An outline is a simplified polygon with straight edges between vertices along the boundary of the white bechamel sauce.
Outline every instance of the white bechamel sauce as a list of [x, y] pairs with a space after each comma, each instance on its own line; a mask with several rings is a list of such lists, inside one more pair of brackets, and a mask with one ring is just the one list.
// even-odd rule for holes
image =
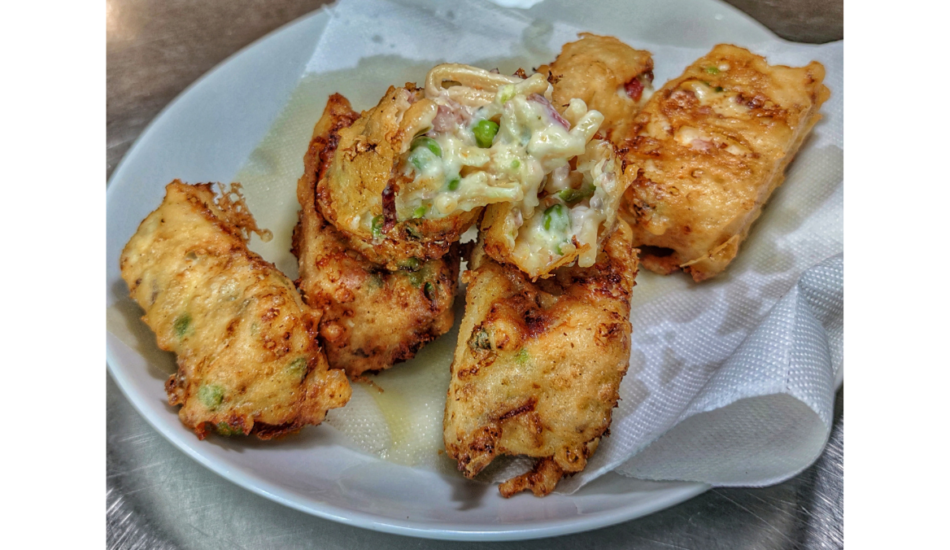
[[[494, 222], [501, 224], [513, 260], [528, 273], [541, 273], [554, 264], [571, 263], [575, 256], [582, 267], [595, 264], [601, 228], [612, 224], [619, 203], [617, 164], [609, 141], [592, 140], [605, 118], [599, 111], [589, 110], [583, 100], [573, 99], [561, 115], [550, 105], [551, 86], [540, 73], [525, 79], [504, 76], [465, 66], [452, 65], [434, 68], [426, 85], [426, 98], [438, 106], [438, 113], [425, 125], [414, 149], [408, 146], [399, 169], [404, 178], [396, 197], [397, 220], [401, 221], [415, 217], [438, 219], [497, 203], [511, 203], [507, 216]], [[499, 125], [490, 147], [479, 147], [476, 130], [484, 120]], [[545, 216], [545, 212], [560, 212], [559, 216]]]
[[[537, 273], [568, 255], [579, 252], [577, 260], [579, 267], [589, 267], [595, 263], [601, 227], [612, 225], [620, 197], [615, 192], [618, 182], [615, 161], [610, 144], [600, 140], [589, 142], [583, 155], [579, 156], [575, 170], [571, 171], [566, 165], [548, 174], [545, 179], [543, 189], [545, 196], [538, 204], [526, 223], [519, 228], [513, 240], [513, 257], [518, 265], [530, 273]], [[545, 228], [545, 212], [559, 204], [567, 219], [567, 223], [551, 223]], [[588, 197], [568, 202], [564, 201], [558, 194], [569, 189], [579, 190], [592, 188], [593, 192]]]
[[[413, 182], [398, 192], [396, 199], [397, 218], [401, 221], [419, 214], [428, 219], [437, 219], [499, 202], [518, 202], [522, 220], [530, 220], [538, 203], [537, 195], [545, 176], [583, 152], [604, 118], [598, 111], [589, 111], [583, 101], [574, 99], [569, 107], [568, 127], [563, 126], [549, 101], [551, 88], [542, 75], [536, 74], [526, 79], [502, 76], [466, 67], [464, 76], [512, 82], [499, 86], [491, 101], [485, 101], [483, 91], [467, 95], [458, 85], [443, 91], [426, 89], [426, 96], [439, 106], [439, 117], [445, 117], [424, 135], [437, 143], [441, 154], [436, 154], [422, 146], [408, 153], [402, 168], [404, 176]], [[485, 119], [496, 123], [500, 126], [490, 148], [478, 147], [473, 129]]]

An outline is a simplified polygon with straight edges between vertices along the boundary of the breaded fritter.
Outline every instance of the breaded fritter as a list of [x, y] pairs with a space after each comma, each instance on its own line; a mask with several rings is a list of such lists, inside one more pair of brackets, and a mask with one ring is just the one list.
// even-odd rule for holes
[[299, 277], [297, 285], [309, 305], [322, 311], [319, 333], [331, 366], [344, 369], [350, 377], [357, 377], [366, 372], [383, 370], [398, 362], [410, 359], [423, 345], [449, 330], [455, 321], [452, 306], [457, 287], [460, 258], [456, 242], [442, 258], [423, 263], [416, 271], [401, 270], [391, 271], [371, 262], [349, 247], [348, 241], [320, 215], [315, 205], [315, 190], [318, 182], [324, 175], [335, 153], [341, 131], [359, 117], [342, 95], [334, 94], [329, 98], [323, 115], [315, 126], [311, 142], [304, 159], [305, 171], [298, 183], [297, 195], [301, 206], [298, 224], [294, 232], [293, 252], [299, 261]]
[[622, 213], [633, 227], [635, 245], [642, 247], [642, 266], [664, 275], [681, 268], [699, 282], [721, 273], [734, 257], [772, 192], [783, 182], [785, 169], [820, 116], [818, 110], [831, 93], [822, 83], [825, 72], [822, 65], [814, 61], [804, 67], [770, 66], [764, 58], [734, 45], [719, 45], [656, 92], [635, 120], [635, 137], [626, 143], [628, 150], [623, 161], [637, 169], [637, 177], [626, 193]]
[[124, 249], [120, 261], [121, 275], [130, 288], [132, 298], [146, 311], [143, 320], [155, 332], [159, 348], [177, 354], [178, 371], [165, 383], [170, 405], [182, 405], [178, 417], [203, 440], [210, 429], [224, 435], [255, 433], [262, 440], [298, 431], [302, 426], [321, 424], [328, 410], [345, 405], [352, 391], [342, 370], [331, 370], [316, 338], [319, 314], [304, 303], [290, 280], [273, 266], [246, 248], [251, 232], [259, 232], [235, 185], [216, 200], [211, 184], [187, 185], [177, 180], [166, 186], [166, 197], [159, 208], [147, 216]]
[[606, 241], [593, 267], [560, 267], [553, 277], [533, 283], [521, 270], [492, 261], [478, 245], [463, 279], [468, 283], [466, 308], [453, 361], [444, 419], [444, 444], [449, 457], [457, 461], [460, 472], [472, 479], [498, 455], [525, 455], [539, 459], [533, 471], [504, 482], [499, 488], [505, 498], [528, 488], [538, 497], [550, 493], [563, 475], [581, 471], [610, 426], [612, 410], [617, 405], [619, 385], [628, 367], [630, 351], [630, 294], [635, 283], [637, 260], [628, 225], [619, 220], [616, 229]]
[[539, 67], [538, 72], [546, 75], [553, 85], [553, 102], [559, 110], [565, 110], [572, 98], [582, 99], [590, 109], [597, 110], [605, 116], [601, 131], [607, 137], [619, 145], [629, 134], [634, 117], [652, 93], [653, 71], [653, 61], [649, 52], [632, 48], [614, 37], [580, 32], [580, 40], [565, 44], [555, 61], [550, 64]]

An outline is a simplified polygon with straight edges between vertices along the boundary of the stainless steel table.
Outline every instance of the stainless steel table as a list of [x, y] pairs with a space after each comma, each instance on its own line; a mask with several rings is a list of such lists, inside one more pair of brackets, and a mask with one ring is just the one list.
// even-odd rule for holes
[[[282, 506], [248, 492], [210, 472], [173, 447], [140, 417], [107, 375], [107, 541], [110, 549], [325, 548], [466, 548], [490, 544], [430, 541], [377, 533], [320, 519]], [[150, 120], [189, 84], [230, 55], [278, 27], [325, 4], [326, 0], [107, 0], [107, 177]], [[715, 489], [682, 504], [647, 517], [595, 531], [540, 541], [491, 543], [495, 547], [552, 549], [563, 548], [750, 549], [843, 548], [843, 389], [838, 393], [833, 433], [825, 453], [814, 466], [785, 483], [762, 489]], [[729, 0], [787, 40], [825, 42], [843, 38], [842, 0]]]

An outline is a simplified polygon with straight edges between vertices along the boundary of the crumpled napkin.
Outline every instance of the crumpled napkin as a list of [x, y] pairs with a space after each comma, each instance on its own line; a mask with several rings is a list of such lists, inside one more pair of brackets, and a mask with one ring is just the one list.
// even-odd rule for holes
[[[824, 116], [788, 171], [786, 182], [773, 196], [733, 264], [721, 276], [698, 285], [682, 274], [663, 277], [641, 270], [632, 298], [632, 355], [610, 431], [583, 472], [561, 482], [557, 491], [569, 493], [608, 471], [650, 480], [696, 480], [714, 485], [755, 486], [779, 482], [798, 473], [818, 457], [830, 432], [835, 389], [841, 383], [843, 314], [843, 44], [809, 46], [775, 40], [742, 45], [778, 64], [803, 65], [814, 59], [824, 63], [832, 96], [822, 109]], [[331, 17], [296, 89], [274, 126], [235, 178], [245, 185], [251, 210], [257, 213], [256, 189], [293, 194], [310, 134], [330, 92], [344, 93], [358, 110], [374, 106], [389, 85], [422, 81], [430, 66], [450, 60], [510, 72], [552, 61], [563, 43], [574, 40], [578, 31], [598, 32], [596, 17], [583, 27], [554, 18], [531, 18], [548, 3], [523, 13], [481, 1], [448, 4], [419, 0], [342, 0], [330, 8]], [[373, 384], [355, 384], [350, 404], [330, 413], [326, 422], [350, 437], [355, 445], [388, 461], [455, 474], [454, 463], [443, 455], [442, 416], [452, 354], [458, 336], [457, 327], [421, 351], [415, 359], [372, 378]], [[687, 48], [647, 41], [613, 31], [622, 41], [653, 53], [657, 86], [674, 77], [715, 44]], [[480, 478], [497, 482], [527, 470], [532, 461], [522, 459], [498, 459]], [[285, 214], [273, 229], [276, 246], [285, 252], [296, 217]], [[599, 4], [597, 9], [616, 14], [615, 20], [637, 17], [636, 6], [617, 1]], [[292, 257], [260, 251], [292, 277], [297, 272]], [[456, 300], [457, 322], [462, 317], [463, 298]]]

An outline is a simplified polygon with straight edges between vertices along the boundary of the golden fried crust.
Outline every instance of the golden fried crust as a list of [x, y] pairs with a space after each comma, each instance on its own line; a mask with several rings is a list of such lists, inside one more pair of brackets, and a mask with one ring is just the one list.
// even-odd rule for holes
[[177, 354], [178, 371], [165, 383], [170, 405], [182, 405], [179, 419], [202, 439], [210, 429], [225, 435], [254, 433], [265, 440], [298, 430], [305, 425], [322, 423], [328, 409], [341, 407], [349, 400], [351, 389], [342, 370], [330, 370], [316, 339], [319, 314], [304, 304], [292, 283], [272, 265], [247, 249], [248, 231], [258, 231], [235, 187], [217, 200], [210, 184], [189, 186], [176, 180], [166, 187], [166, 197], [159, 208], [146, 217], [121, 254], [120, 267], [133, 299], [146, 311], [143, 320], [156, 334], [159, 347]]
[[[409, 83], [403, 88], [390, 87], [377, 106], [363, 113], [350, 125], [340, 130], [338, 149], [323, 178], [318, 180], [316, 194], [317, 207], [322, 216], [334, 226], [352, 247], [368, 259], [392, 271], [422, 262], [441, 258], [477, 218], [482, 210], [478, 209], [439, 219], [396, 220], [395, 196], [404, 177], [400, 172], [401, 157], [407, 151], [414, 136], [425, 130], [438, 108], [434, 102], [423, 97], [422, 90]], [[379, 230], [373, 235], [373, 219], [378, 219]]]
[[[523, 491], [530, 490], [535, 496], [540, 497], [546, 496], [552, 492], [565, 472], [558, 466], [557, 462], [550, 458], [543, 458], [538, 460], [532, 470], [514, 478], [508, 480], [500, 484], [499, 491], [503, 497], [508, 498]], [[600, 439], [595, 439], [593, 443], [594, 447]]]
[[474, 477], [499, 454], [526, 455], [540, 459], [535, 471], [504, 483], [500, 490], [505, 497], [528, 488], [539, 496], [550, 493], [562, 475], [580, 472], [610, 426], [611, 412], [618, 400], [618, 388], [628, 366], [630, 350], [630, 297], [637, 269], [636, 251], [631, 247], [631, 229], [621, 220], [591, 268], [567, 267], [559, 269], [553, 277], [533, 284], [520, 270], [493, 262], [478, 245], [471, 261], [472, 270], [462, 275], [468, 284], [466, 309], [454, 358], [444, 418], [444, 440], [446, 451], [466, 477]]
[[345, 370], [350, 377], [357, 377], [365, 372], [385, 370], [395, 363], [410, 359], [423, 345], [449, 330], [454, 322], [452, 306], [458, 281], [459, 253], [457, 242], [442, 259], [426, 262], [415, 272], [400, 270], [392, 272], [367, 260], [348, 246], [348, 241], [320, 215], [315, 206], [315, 187], [335, 154], [340, 131], [350, 125], [358, 116], [343, 96], [335, 93], [329, 100], [323, 115], [316, 125], [310, 146], [304, 159], [305, 171], [298, 183], [299, 221], [294, 233], [293, 252], [299, 261], [299, 277], [297, 285], [309, 305], [322, 311], [319, 332], [331, 366]]
[[719, 45], [654, 94], [636, 119], [636, 137], [628, 141], [624, 162], [636, 167], [638, 176], [626, 192], [621, 213], [633, 226], [635, 245], [642, 248], [642, 261], [645, 268], [664, 274], [683, 268], [697, 282], [716, 276], [731, 262], [768, 197], [783, 182], [785, 169], [820, 116], [818, 110], [831, 93], [822, 83], [826, 71], [817, 61], [801, 68], [768, 65], [765, 59], [737, 46]]
[[650, 93], [642, 93], [651, 87], [653, 79], [653, 61], [649, 52], [632, 48], [614, 37], [580, 33], [581, 39], [564, 45], [561, 52], [553, 63], [539, 67], [538, 72], [547, 73], [549, 81], [553, 84], [553, 102], [560, 111], [566, 108], [572, 98], [582, 99], [589, 108], [601, 112], [605, 118], [600, 131], [617, 144], [630, 135], [633, 119]]

